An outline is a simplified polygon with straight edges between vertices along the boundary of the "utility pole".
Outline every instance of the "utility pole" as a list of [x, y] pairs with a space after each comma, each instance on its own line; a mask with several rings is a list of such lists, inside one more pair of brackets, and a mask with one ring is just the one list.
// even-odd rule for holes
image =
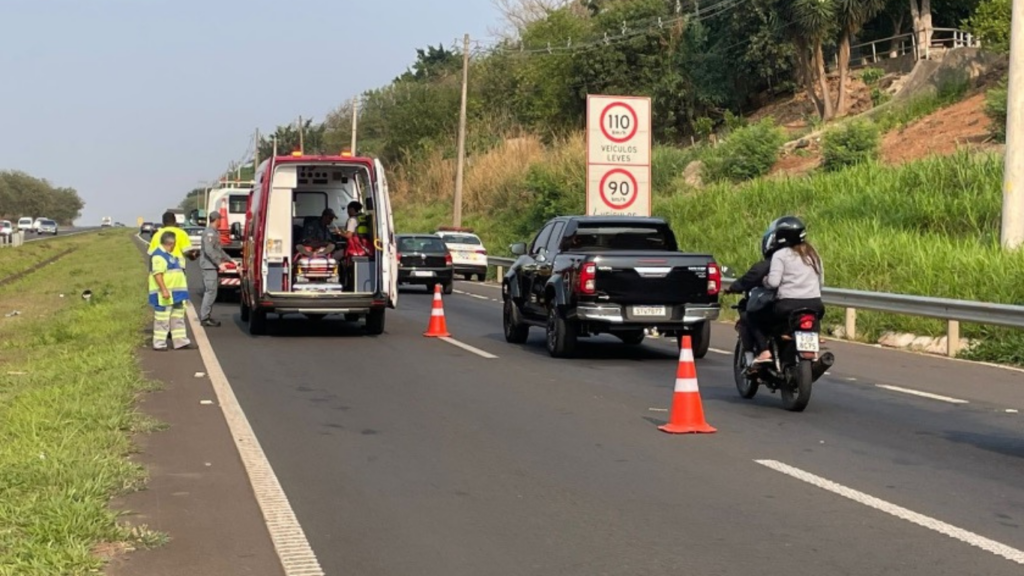
[[260, 137], [259, 131], [258, 127], [255, 131], [254, 147], [253, 160], [253, 168], [254, 170], [253, 179], [255, 179], [255, 173], [259, 165], [259, 156], [260, 150], [259, 150], [261, 142]]
[[461, 227], [462, 215], [462, 199], [465, 156], [466, 118], [467, 108], [469, 55], [470, 35], [465, 33], [464, 40], [463, 69], [459, 124], [456, 178], [454, 197], [453, 222], [453, 227]]
[[304, 138], [303, 121], [300, 115], [298, 121], [299, 145], [299, 149], [300, 153], [304, 154]]
[[354, 97], [352, 101], [352, 127], [350, 153], [354, 156], [356, 156], [357, 134], [358, 112], [358, 103], [359, 105], [358, 97]]
[[1024, 3], [1015, 0], [1012, 4], [1010, 58], [1007, 103], [1006, 145], [1004, 160], [1004, 169], [1001, 242], [1003, 247], [1011, 250], [1019, 248], [1024, 242], [1024, 125], [1024, 45]]

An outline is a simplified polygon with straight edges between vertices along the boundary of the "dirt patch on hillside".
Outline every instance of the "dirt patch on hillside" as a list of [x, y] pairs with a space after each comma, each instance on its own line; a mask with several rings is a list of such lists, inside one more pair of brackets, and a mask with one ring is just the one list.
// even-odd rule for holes
[[890, 132], [882, 138], [882, 158], [886, 163], [899, 164], [919, 159], [931, 155], [951, 155], [964, 146], [976, 146], [988, 143], [991, 120], [984, 114], [985, 94], [976, 94], [970, 98], [920, 119], [900, 129]]
[[[748, 117], [749, 122], [756, 122], [766, 117], [771, 117], [791, 135], [807, 132], [811, 125], [811, 121], [817, 119], [817, 112], [814, 105], [808, 97], [805, 91], [800, 91], [795, 95], [774, 101], [764, 106]], [[858, 115], [872, 108], [871, 89], [859, 79], [851, 78], [847, 88], [848, 110], [848, 115]], [[838, 86], [838, 78], [829, 78], [831, 94], [834, 99]]]

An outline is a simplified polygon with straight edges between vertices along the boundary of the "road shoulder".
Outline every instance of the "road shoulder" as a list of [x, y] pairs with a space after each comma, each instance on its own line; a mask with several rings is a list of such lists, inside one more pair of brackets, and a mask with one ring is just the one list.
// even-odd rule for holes
[[142, 411], [168, 425], [168, 429], [136, 438], [140, 453], [133, 459], [148, 468], [150, 478], [145, 490], [122, 497], [113, 503], [113, 508], [131, 510], [124, 518], [131, 525], [144, 525], [169, 535], [169, 541], [161, 547], [132, 553], [111, 561], [106, 570], [107, 576], [220, 575], [237, 574], [265, 576], [280, 576], [284, 574], [250, 483], [198, 350], [156, 352], [146, 349], [139, 354], [141, 366], [148, 377], [163, 384], [162, 390], [146, 395], [139, 405]]

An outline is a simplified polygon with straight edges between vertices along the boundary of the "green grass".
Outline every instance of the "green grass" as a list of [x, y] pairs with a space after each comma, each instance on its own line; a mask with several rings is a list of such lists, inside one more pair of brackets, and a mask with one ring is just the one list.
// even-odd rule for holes
[[[896, 167], [869, 163], [830, 173], [818, 173], [804, 178], [757, 180], [740, 186], [719, 184], [697, 192], [683, 187], [655, 195], [654, 214], [670, 219], [683, 250], [711, 252], [722, 263], [741, 272], [758, 258], [758, 242], [768, 222], [784, 214], [796, 214], [808, 222], [810, 237], [825, 261], [827, 285], [834, 287], [1018, 304], [1024, 302], [1024, 252], [1006, 253], [999, 248], [1002, 166], [1001, 158], [963, 153], [948, 157], [935, 157]], [[492, 255], [505, 255], [509, 242], [529, 240], [549, 215], [582, 211], [582, 181], [562, 187], [572, 191], [552, 200], [551, 191], [526, 193], [523, 205], [498, 207], [488, 213], [471, 213], [464, 219], [482, 235]], [[982, 360], [1024, 364], [1024, 339], [1020, 332], [964, 325], [963, 336], [985, 340], [969, 357]], [[934, 335], [944, 334], [945, 322], [913, 317], [862, 312], [858, 314], [858, 336], [870, 340], [889, 330]], [[435, 204], [428, 207], [404, 206], [397, 216], [400, 228], [420, 232], [449, 221], [449, 207]], [[842, 309], [832, 309], [827, 322], [842, 325]]]
[[[144, 528], [129, 529], [117, 523], [117, 514], [108, 508], [110, 497], [138, 489], [145, 481], [144, 471], [126, 458], [132, 450], [130, 433], [154, 428], [155, 423], [134, 411], [135, 397], [149, 386], [142, 378], [134, 355], [142, 341], [148, 311], [144, 304], [144, 264], [126, 231], [111, 231], [67, 240], [80, 246], [75, 254], [0, 289], [0, 310], [21, 309], [21, 316], [0, 319], [0, 444], [0, 575], [73, 575], [94, 573], [102, 564], [93, 551], [101, 543], [117, 543], [137, 547], [161, 543], [163, 537]], [[77, 296], [87, 287], [95, 294], [88, 304]], [[36, 250], [43, 252], [51, 242], [43, 242]]]
[[[0, 249], [0, 281], [28, 269], [40, 262], [56, 255], [72, 247], [80, 246], [91, 241], [88, 234], [63, 237], [59, 236], [38, 241], [28, 242], [17, 248], [10, 247]], [[35, 236], [28, 236], [29, 240]]]

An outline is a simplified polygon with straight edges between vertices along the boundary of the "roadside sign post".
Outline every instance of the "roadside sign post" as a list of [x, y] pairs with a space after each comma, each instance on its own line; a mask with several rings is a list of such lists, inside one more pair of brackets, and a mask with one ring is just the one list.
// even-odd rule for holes
[[586, 215], [650, 216], [652, 208], [651, 189], [651, 101], [648, 97], [587, 95], [587, 168]]

